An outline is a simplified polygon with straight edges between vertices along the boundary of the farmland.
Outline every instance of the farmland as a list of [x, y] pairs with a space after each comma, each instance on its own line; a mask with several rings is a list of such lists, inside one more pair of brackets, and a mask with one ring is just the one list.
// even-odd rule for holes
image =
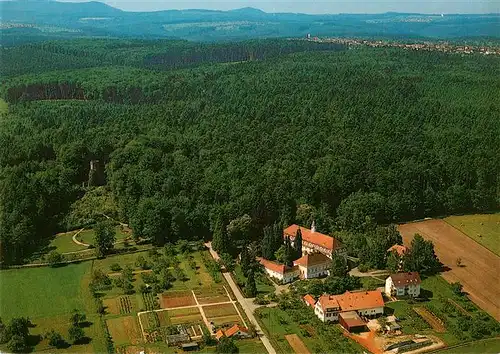
[[[454, 227], [442, 220], [428, 220], [420, 222], [416, 222], [399, 225], [399, 230], [406, 245], [410, 245], [413, 235], [417, 233], [434, 243], [436, 253], [440, 260], [449, 270], [441, 274], [449, 282], [460, 282], [472, 300], [498, 320], [500, 320], [500, 282], [496, 281], [498, 277], [498, 271], [496, 266], [500, 261], [500, 257], [496, 255]], [[461, 266], [457, 265], [457, 258], [461, 259]]]
[[446, 354], [490, 354], [495, 354], [500, 353], [500, 338], [492, 338], [494, 339], [489, 339], [478, 341], [472, 342], [465, 345], [460, 346], [439, 351], [439, 353]]
[[69, 314], [74, 309], [84, 309], [84, 297], [81, 281], [85, 274], [89, 271], [91, 263], [87, 262], [59, 268], [52, 268], [46, 267], [38, 268], [5, 270], [0, 272], [0, 299], [0, 316], [4, 319], [9, 319], [15, 316], [28, 316], [33, 319]]
[[[104, 352], [106, 348], [104, 333], [99, 318], [95, 313], [93, 302], [87, 287], [90, 275], [91, 262], [80, 263], [58, 268], [51, 268], [47, 267], [6, 270], [0, 271], [0, 299], [0, 316], [5, 321], [13, 317], [28, 316], [36, 327], [30, 329], [30, 333], [34, 336], [44, 334], [48, 329], [53, 329], [61, 333], [64, 338], [68, 338], [68, 331], [70, 324], [69, 317], [73, 309], [78, 309], [86, 313], [89, 326], [84, 328], [85, 333], [91, 340], [87, 343], [75, 345], [62, 349], [49, 348], [47, 340], [36, 342], [33, 350], [38, 351], [49, 350], [53, 352]], [[5, 347], [0, 346], [0, 351]]]
[[453, 226], [500, 257], [500, 213], [496, 213], [494, 214], [480, 214], [457, 216], [451, 216], [444, 219], [448, 224]]

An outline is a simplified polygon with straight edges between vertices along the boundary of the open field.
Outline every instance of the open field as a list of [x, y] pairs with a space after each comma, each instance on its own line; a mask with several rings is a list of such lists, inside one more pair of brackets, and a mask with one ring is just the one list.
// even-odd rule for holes
[[140, 329], [135, 316], [127, 316], [106, 320], [107, 324], [110, 334], [113, 338], [113, 342], [117, 345], [125, 344], [129, 343], [134, 345], [140, 343], [141, 339]]
[[[470, 238], [462, 232], [442, 220], [428, 220], [417, 222], [399, 225], [398, 229], [402, 233], [404, 244], [409, 245], [416, 232], [434, 243], [436, 253], [442, 263], [450, 269], [441, 275], [449, 282], [460, 282], [472, 300], [498, 320], [500, 320], [500, 276], [498, 269], [500, 262], [500, 258], [492, 252]], [[461, 258], [463, 266], [456, 266], [456, 258]]]
[[[70, 326], [70, 316], [73, 309], [78, 309], [86, 314], [89, 325], [84, 328], [85, 335], [91, 339], [87, 344], [73, 345], [67, 348], [55, 349], [49, 347], [47, 339], [34, 344], [33, 352], [40, 352], [46, 351], [55, 353], [90, 352], [106, 352], [106, 347], [104, 329], [99, 317], [95, 312], [94, 302], [88, 290], [89, 275], [92, 262], [79, 263], [57, 268], [46, 267], [5, 270], [0, 271], [0, 316], [4, 323], [14, 317], [24, 316], [29, 317], [35, 326], [29, 330], [32, 336], [42, 335], [49, 330], [53, 329], [61, 333], [68, 340], [68, 330]], [[6, 352], [5, 346], [0, 346], [0, 351]]]
[[161, 294], [160, 299], [160, 304], [161, 308], [172, 308], [188, 306], [196, 305], [196, 302], [193, 296], [191, 291], [169, 291]]
[[292, 335], [285, 335], [285, 338], [293, 349], [293, 351], [297, 354], [310, 354], [310, 352], [301, 339], [295, 334], [290, 334]]
[[466, 345], [458, 347], [446, 349], [439, 351], [439, 353], [448, 354], [483, 354], [500, 353], [500, 338], [494, 338], [490, 339], [482, 340], [469, 343]]
[[457, 216], [451, 216], [443, 219], [449, 224], [461, 231], [474, 240], [490, 250], [498, 256], [500, 256], [500, 213], [493, 214], [481, 214]]
[[5, 270], [0, 271], [0, 316], [4, 321], [16, 316], [27, 316], [33, 319], [68, 314], [74, 309], [84, 309], [83, 296], [82, 292], [88, 289], [81, 289], [81, 282], [84, 275], [90, 268], [90, 262], [80, 263], [57, 268], [46, 267]]

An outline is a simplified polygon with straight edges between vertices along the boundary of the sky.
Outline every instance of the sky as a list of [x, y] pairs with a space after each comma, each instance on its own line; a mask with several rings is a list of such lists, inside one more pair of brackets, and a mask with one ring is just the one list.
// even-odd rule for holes
[[[396, 1], [390, 0], [271, 0], [175, 0], [99, 0], [114, 7], [128, 11], [152, 11], [174, 9], [206, 9], [227, 10], [245, 7], [253, 7], [268, 12], [296, 12], [313, 14], [330, 13], [381, 13], [391, 11], [397, 12], [430, 13], [500, 13], [500, 0], [440, 0], [402, 0]], [[86, 0], [57, 0], [67, 2], [83, 2]]]

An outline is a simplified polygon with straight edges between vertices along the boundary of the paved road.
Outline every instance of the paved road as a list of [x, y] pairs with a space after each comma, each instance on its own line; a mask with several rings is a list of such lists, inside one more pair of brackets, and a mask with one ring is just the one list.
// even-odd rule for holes
[[[260, 339], [267, 350], [269, 354], [276, 354], [275, 350], [272, 346], [269, 340], [262, 330], [255, 317], [252, 310], [252, 306], [250, 306], [247, 300], [243, 296], [240, 291], [240, 290], [233, 280], [229, 273], [223, 273], [223, 275], [227, 281], [233, 292], [237, 300], [241, 305], [246, 314], [250, 321], [255, 327]], [[213, 258], [216, 260], [220, 259], [219, 255], [212, 249], [210, 241], [205, 244], [208, 248]]]

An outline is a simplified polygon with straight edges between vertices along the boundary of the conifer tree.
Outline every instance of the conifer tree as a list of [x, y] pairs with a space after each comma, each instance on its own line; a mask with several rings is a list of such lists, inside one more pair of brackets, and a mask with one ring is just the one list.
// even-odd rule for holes
[[257, 290], [256, 286], [254, 273], [251, 269], [248, 273], [248, 275], [245, 287], [245, 291], [247, 296], [250, 297], [255, 297], [257, 294]]
[[299, 228], [296, 233], [296, 236], [294, 242], [294, 246], [296, 255], [296, 259], [302, 257], [302, 236], [301, 229]]

